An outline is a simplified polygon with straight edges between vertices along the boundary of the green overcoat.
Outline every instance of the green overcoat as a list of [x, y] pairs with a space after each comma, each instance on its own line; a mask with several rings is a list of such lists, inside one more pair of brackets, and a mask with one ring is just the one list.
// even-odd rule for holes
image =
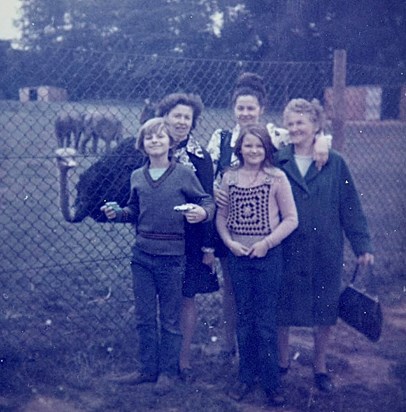
[[356, 256], [371, 252], [371, 243], [366, 218], [363, 212], [358, 194], [348, 167], [342, 156], [333, 150], [330, 151], [328, 162], [319, 172], [313, 161], [306, 175], [302, 177], [294, 159], [293, 145], [288, 145], [276, 154], [278, 166], [286, 173], [291, 184], [298, 212], [299, 226], [283, 243], [285, 269], [282, 280], [279, 305], [279, 324], [286, 326], [307, 326], [335, 324], [337, 317], [338, 301], [341, 284], [341, 274], [343, 262], [344, 234], [348, 239]]

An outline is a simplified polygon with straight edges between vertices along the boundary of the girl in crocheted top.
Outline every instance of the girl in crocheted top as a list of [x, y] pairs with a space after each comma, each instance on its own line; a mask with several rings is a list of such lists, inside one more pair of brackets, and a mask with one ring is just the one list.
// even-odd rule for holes
[[240, 162], [238, 166], [225, 172], [220, 188], [227, 193], [229, 200], [228, 205], [218, 208], [216, 222], [219, 235], [229, 250], [227, 259], [237, 305], [237, 337], [240, 357], [239, 374], [239, 382], [230, 389], [229, 395], [237, 400], [241, 400], [253, 387], [258, 377], [271, 405], [280, 405], [285, 401], [279, 392], [279, 376], [277, 350], [276, 310], [279, 284], [282, 270], [282, 254], [280, 244], [298, 225], [297, 212], [290, 185], [284, 172], [274, 167], [272, 162], [274, 149], [266, 126], [257, 124], [242, 128], [236, 143], [235, 154]]

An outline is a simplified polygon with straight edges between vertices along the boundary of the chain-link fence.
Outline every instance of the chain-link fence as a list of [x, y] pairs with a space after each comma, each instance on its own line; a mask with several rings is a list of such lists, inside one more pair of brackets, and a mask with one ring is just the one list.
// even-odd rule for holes
[[[88, 217], [76, 224], [65, 222], [60, 209], [61, 198], [68, 192], [75, 199], [79, 177], [103, 155], [105, 144], [100, 140], [97, 154], [89, 146], [75, 158], [76, 166], [67, 171], [66, 180], [57, 167], [55, 121], [60, 113], [109, 113], [121, 123], [123, 138], [136, 136], [145, 99], [158, 100], [169, 92], [182, 91], [200, 94], [206, 106], [194, 134], [205, 144], [216, 128], [234, 126], [230, 100], [231, 91], [238, 74], [244, 71], [256, 72], [264, 77], [268, 87], [269, 101], [266, 119], [281, 126], [281, 111], [289, 99], [294, 97], [319, 98], [328, 105], [328, 89], [332, 84], [332, 65], [328, 63], [285, 63], [179, 59], [106, 53], [89, 53], [67, 50], [49, 49], [39, 55], [29, 54], [8, 70], [10, 84], [20, 91], [20, 101], [0, 101], [0, 117], [1, 267], [0, 325], [2, 332], [2, 345], [17, 348], [25, 347], [31, 359], [39, 356], [52, 364], [55, 354], [75, 367], [75, 354], [84, 349], [95, 356], [110, 360], [117, 353], [132, 352], [135, 340], [133, 322], [133, 299], [130, 270], [130, 248], [134, 240], [132, 229], [125, 225], [98, 222]], [[348, 67], [347, 76], [350, 85], [360, 87], [347, 95], [349, 120], [346, 124], [344, 154], [354, 174], [369, 221], [376, 252], [376, 271], [388, 302], [400, 297], [405, 276], [403, 262], [405, 217], [403, 189], [405, 184], [403, 168], [405, 146], [406, 124], [398, 119], [402, 116], [401, 85], [395, 73], [371, 67]], [[199, 328], [195, 339], [200, 345], [209, 346], [221, 343], [222, 329], [221, 290], [215, 294], [199, 296]], [[347, 252], [346, 265], [352, 267], [351, 256]], [[67, 96], [56, 88], [67, 90]]]

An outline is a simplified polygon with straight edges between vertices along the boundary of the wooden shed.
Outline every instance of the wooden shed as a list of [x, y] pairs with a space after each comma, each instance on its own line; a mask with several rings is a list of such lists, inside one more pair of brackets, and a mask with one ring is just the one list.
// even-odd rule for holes
[[[345, 120], [351, 121], [368, 120], [380, 120], [381, 116], [382, 94], [382, 88], [378, 86], [350, 86], [345, 88], [345, 111], [344, 109], [345, 116]], [[333, 92], [332, 88], [326, 88], [324, 94], [325, 108], [326, 114], [329, 119], [333, 119]]]
[[67, 92], [65, 89], [52, 86], [37, 86], [35, 87], [25, 87], [19, 89], [19, 98], [21, 102], [35, 101], [52, 102], [57, 102], [66, 101], [68, 98]]
[[399, 119], [402, 121], [406, 121], [406, 85], [405, 85], [401, 87], [400, 97], [399, 108]]

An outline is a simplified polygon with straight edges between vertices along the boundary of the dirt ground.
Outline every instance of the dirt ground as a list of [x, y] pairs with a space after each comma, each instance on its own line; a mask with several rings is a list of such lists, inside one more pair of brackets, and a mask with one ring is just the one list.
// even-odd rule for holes
[[[194, 347], [194, 369], [197, 381], [190, 385], [179, 383], [173, 392], [158, 398], [153, 391], [153, 383], [137, 386], [112, 384], [108, 378], [113, 374], [133, 369], [126, 359], [117, 359], [115, 363], [99, 360], [96, 366], [83, 357], [80, 370], [64, 365], [54, 365], [54, 371], [39, 367], [40, 361], [35, 368], [23, 362], [13, 370], [12, 384], [8, 385], [3, 381], [0, 402], [0, 412], [34, 412], [157, 411], [185, 412], [190, 411], [229, 411], [252, 412], [274, 410], [266, 405], [264, 395], [259, 389], [252, 393], [240, 404], [225, 396], [225, 388], [236, 379], [238, 362], [221, 362], [217, 355], [217, 345], [196, 345]], [[340, 321], [334, 331], [328, 361], [336, 388], [332, 394], [322, 394], [313, 386], [311, 365], [312, 357], [312, 337], [310, 330], [299, 328], [293, 331], [291, 342], [292, 357], [290, 370], [282, 382], [288, 403], [281, 409], [287, 412], [308, 411], [335, 412], [353, 411], [362, 412], [400, 412], [406, 410], [406, 307], [404, 303], [384, 308], [385, 323], [381, 340], [374, 344]]]

